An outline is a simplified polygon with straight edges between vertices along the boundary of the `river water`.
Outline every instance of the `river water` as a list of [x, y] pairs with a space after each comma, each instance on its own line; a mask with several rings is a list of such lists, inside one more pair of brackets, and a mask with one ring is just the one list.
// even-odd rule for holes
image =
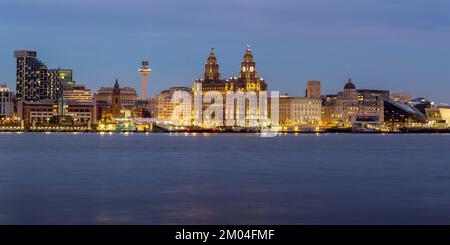
[[285, 135], [272, 138], [262, 138], [252, 134], [156, 134], [44, 133], [0, 133], [0, 224], [450, 224], [450, 134], [438, 134], [369, 135], [361, 134], [317, 134]]

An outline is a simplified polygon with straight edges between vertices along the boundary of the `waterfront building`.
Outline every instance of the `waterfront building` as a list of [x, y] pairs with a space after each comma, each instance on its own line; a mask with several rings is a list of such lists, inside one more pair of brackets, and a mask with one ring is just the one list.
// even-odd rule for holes
[[322, 123], [326, 126], [351, 127], [355, 124], [381, 124], [384, 119], [383, 107], [384, 99], [389, 98], [389, 91], [381, 90], [374, 90], [362, 89], [358, 90], [350, 78], [341, 92], [340, 92], [334, 97], [329, 97], [324, 100], [323, 118], [326, 120]]
[[390, 97], [390, 92], [386, 90], [363, 89], [357, 89], [358, 101], [366, 105], [376, 105], [379, 99], [389, 99]]
[[[214, 48], [212, 48], [206, 62], [204, 66], [204, 72], [201, 78], [195, 80], [192, 86], [192, 94], [195, 96], [201, 92], [202, 98], [209, 91], [214, 91], [220, 93], [223, 99], [223, 107], [224, 109], [226, 104], [225, 99], [227, 88], [227, 81], [221, 78], [220, 68], [215, 55]], [[202, 101], [202, 106], [201, 110], [204, 111], [213, 103], [207, 103]], [[193, 114], [195, 118], [199, 117], [199, 112], [194, 112]], [[223, 110], [222, 118], [225, 118], [225, 111]], [[158, 116], [162, 113], [158, 112]]]
[[60, 68], [59, 67], [55, 69], [50, 69], [49, 72], [50, 73], [55, 77], [55, 80], [57, 80], [61, 83], [64, 88], [68, 87], [73, 86], [75, 85], [75, 81], [73, 79], [73, 70], [69, 69], [66, 69]]
[[113, 87], [101, 87], [95, 95], [95, 111], [96, 116], [95, 117], [99, 120], [103, 118], [113, 119], [114, 118], [136, 118], [149, 117], [147, 110], [148, 100], [138, 100], [137, 92], [134, 88], [124, 87], [119, 87], [119, 82], [116, 78], [116, 80]]
[[92, 102], [93, 100], [92, 90], [88, 89], [83, 85], [73, 85], [75, 86], [71, 86], [64, 89], [63, 96], [65, 100], [69, 100], [81, 102]]
[[21, 50], [14, 51], [14, 56], [16, 59], [16, 96], [17, 100], [26, 101], [55, 100], [63, 96], [64, 87], [73, 84], [72, 77], [72, 70], [68, 69], [50, 69], [41, 61], [37, 57], [37, 51]]
[[217, 91], [225, 94], [227, 83], [226, 85], [226, 80], [221, 79], [221, 75], [218, 62], [213, 49], [212, 48], [204, 68], [204, 72], [201, 78], [195, 80], [192, 89], [194, 92], [196, 85], [201, 84], [203, 93], [205, 93], [208, 91]]
[[6, 83], [4, 84], [0, 84], [0, 118], [9, 118], [13, 117], [14, 111], [14, 92], [13, 92], [7, 87]]
[[108, 116], [108, 112], [110, 112], [111, 105], [109, 104], [105, 101], [96, 101], [95, 100], [94, 105], [95, 103], [94, 116], [97, 122], [103, 119], [103, 117], [104, 117]]
[[172, 98], [173, 94], [177, 91], [183, 91], [188, 92], [192, 97], [192, 89], [187, 87], [172, 87], [167, 90], [163, 90], [157, 95], [155, 99], [157, 102], [157, 110], [156, 117], [159, 119], [166, 119], [171, 120], [173, 110], [176, 105], [176, 104], [172, 102]]
[[336, 113], [336, 105], [337, 95], [326, 95], [322, 97], [322, 104], [323, 102], [322, 113], [321, 122], [323, 126], [328, 127], [336, 127], [338, 122], [338, 117]]
[[19, 107], [20, 117], [23, 118], [25, 129], [29, 129], [33, 127], [60, 126], [69, 127], [79, 126], [89, 127], [95, 122], [94, 113], [94, 103], [82, 103], [74, 101], [63, 101], [61, 98], [60, 101], [50, 100], [44, 100], [37, 102], [20, 102]]
[[391, 128], [396, 128], [400, 127], [409, 126], [421, 125], [427, 122], [427, 118], [420, 110], [415, 107], [411, 105], [406, 103], [398, 102], [388, 99], [384, 99], [384, 124]]
[[150, 118], [151, 116], [151, 114], [149, 110], [149, 100], [137, 100], [132, 110], [132, 114], [134, 118]]
[[431, 108], [432, 106], [432, 102], [422, 97], [421, 97], [409, 101], [408, 103], [412, 106], [419, 110], [421, 113], [425, 115], [426, 113], [426, 109]]
[[322, 112], [322, 100], [318, 98], [298, 97], [284, 96], [279, 97], [279, 118], [281, 126], [290, 127], [316, 127], [320, 125]]
[[353, 122], [355, 121], [358, 114], [359, 107], [357, 97], [358, 99], [356, 88], [351, 79], [348, 79], [347, 83], [344, 87], [343, 91], [338, 93], [336, 101], [335, 112], [337, 118], [337, 122], [339, 126], [344, 127], [352, 127]]
[[17, 100], [28, 101], [37, 101], [50, 98], [48, 92], [50, 89], [48, 74], [48, 69], [46, 65], [37, 58], [37, 51], [19, 50], [13, 52], [16, 59], [16, 96]]
[[256, 61], [254, 60], [252, 52], [249, 47], [245, 52], [243, 60], [241, 62], [240, 72], [238, 77], [231, 77], [226, 81], [225, 90], [234, 91], [245, 91], [243, 92], [252, 91], [258, 92], [261, 91], [267, 91], [268, 87], [266, 81], [262, 78], [260, 76], [256, 69]]
[[[203, 98], [208, 91], [214, 91], [218, 93], [222, 96], [223, 100], [223, 108], [225, 108], [226, 102], [225, 100], [227, 88], [227, 81], [221, 78], [220, 67], [214, 52], [214, 48], [212, 48], [206, 62], [204, 66], [204, 72], [201, 78], [194, 81], [192, 88], [192, 95], [197, 96], [200, 92]], [[207, 103], [202, 101], [202, 105], [201, 110], [204, 111], [213, 103]], [[194, 111], [193, 115], [195, 121], [201, 115], [198, 111]], [[222, 118], [225, 118], [225, 111], [223, 109]], [[160, 113], [157, 114], [160, 115]]]
[[450, 107], [448, 106], [435, 106], [433, 107], [427, 108], [425, 109], [427, 118], [428, 120], [432, 126], [441, 127], [448, 127], [450, 124]]
[[321, 82], [319, 81], [308, 81], [307, 84], [306, 94], [305, 96], [309, 98], [321, 98]]
[[158, 104], [158, 100], [156, 95], [155, 97], [151, 98], [148, 99], [148, 101], [146, 109], [152, 118], [157, 118]]
[[48, 70], [49, 76], [48, 74], [50, 88], [48, 94], [49, 92], [49, 98], [52, 99], [57, 99], [63, 96], [64, 94], [64, 90], [69, 88], [73, 86], [75, 86], [75, 81], [73, 81], [73, 71], [70, 69], [64, 69], [59, 68], [55, 69], [50, 69]]
[[[221, 78], [221, 75], [218, 62], [213, 49], [212, 48], [204, 68], [204, 72], [202, 77], [194, 81], [192, 88], [192, 92], [195, 97], [198, 93], [202, 93], [202, 97], [209, 91], [214, 91], [219, 93], [223, 99], [223, 119], [226, 119], [226, 95], [227, 91], [234, 92], [240, 91], [245, 93], [250, 91], [255, 92], [257, 99], [259, 96], [259, 92], [263, 91], [267, 91], [267, 84], [265, 80], [261, 78], [256, 69], [256, 62], [253, 57], [251, 49], [247, 48], [240, 66], [240, 71], [238, 77], [231, 77], [225, 80]], [[202, 102], [202, 112], [213, 103], [208, 103]], [[196, 121], [199, 113], [194, 110], [194, 120]], [[260, 114], [265, 113], [258, 111], [256, 117], [261, 118]], [[248, 110], [246, 110], [246, 118], [251, 119], [248, 114]], [[204, 127], [211, 127], [206, 125], [201, 125]], [[236, 113], [236, 109], [233, 113]]]
[[388, 99], [390, 94], [387, 90], [362, 89], [357, 89], [358, 100], [359, 108], [358, 115], [356, 119], [359, 123], [369, 123], [381, 124], [384, 120], [384, 99]]
[[[122, 107], [130, 108], [134, 106], [138, 97], [137, 92], [135, 88], [125, 87], [120, 87], [120, 102]], [[94, 97], [96, 102], [103, 101], [107, 103], [105, 104], [112, 105], [113, 101], [113, 95], [114, 87], [101, 87], [97, 92]]]
[[410, 92], [402, 92], [398, 93], [391, 93], [390, 96], [390, 100], [392, 100], [398, 102], [406, 103], [412, 100], [413, 96]]

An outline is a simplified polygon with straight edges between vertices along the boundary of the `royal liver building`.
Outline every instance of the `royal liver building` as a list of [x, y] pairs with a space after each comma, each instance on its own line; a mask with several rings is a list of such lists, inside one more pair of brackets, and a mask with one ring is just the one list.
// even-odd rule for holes
[[[234, 77], [230, 77], [227, 79], [222, 79], [218, 63], [213, 49], [212, 48], [206, 63], [204, 72], [202, 77], [194, 81], [192, 88], [194, 96], [200, 94], [204, 97], [209, 91], [214, 91], [220, 94], [223, 99], [222, 110], [216, 110], [221, 111], [223, 119], [230, 118], [230, 115], [236, 115], [240, 113], [237, 110], [238, 106], [236, 101], [232, 102], [236, 105], [233, 111], [229, 110], [227, 111], [227, 101], [226, 100], [227, 96], [230, 92], [246, 94], [254, 94], [257, 99], [258, 100], [261, 92], [267, 92], [267, 83], [259, 75], [256, 69], [256, 64], [251, 49], [247, 48], [241, 63], [239, 75]], [[244, 101], [245, 107], [245, 113], [244, 114], [246, 127], [249, 119], [259, 119], [262, 114], [267, 115], [267, 111], [263, 113], [259, 111], [259, 103], [264, 101], [258, 101], [257, 100], [256, 111], [249, 110], [249, 97], [246, 97]], [[203, 112], [214, 103], [214, 101], [208, 102], [203, 101], [201, 107]], [[202, 127], [216, 127], [220, 125], [207, 125], [203, 124]], [[198, 113], [196, 114], [194, 108], [194, 118], [202, 117]], [[233, 126], [231, 125], [226, 125], [225, 120], [222, 126]], [[263, 102], [267, 104], [267, 100]]]

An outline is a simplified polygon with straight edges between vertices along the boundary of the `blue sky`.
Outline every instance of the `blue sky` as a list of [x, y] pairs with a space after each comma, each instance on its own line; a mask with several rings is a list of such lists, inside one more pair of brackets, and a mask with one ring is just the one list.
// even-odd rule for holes
[[271, 90], [277, 90], [294, 95], [303, 95], [307, 80], [322, 80], [323, 93], [334, 93], [343, 87], [347, 78], [351, 76], [358, 88], [388, 89], [395, 92], [410, 91], [416, 96], [425, 96], [438, 103], [450, 101], [450, 1], [388, 0], [226, 0], [166, 0], [162, 1], [142, 0], [95, 0], [60, 1], [56, 0], [0, 0], [0, 82], [6, 82], [14, 89], [15, 71], [14, 49], [26, 49], [37, 50], [39, 58], [50, 67], [73, 68], [76, 81], [93, 89], [103, 86], [111, 86], [116, 76], [123, 85], [140, 88], [138, 70], [141, 59], [149, 59], [153, 73], [149, 79], [149, 91], [152, 95], [171, 86], [190, 86], [193, 80], [202, 74], [203, 66], [211, 47], [215, 47], [223, 77], [236, 76], [247, 43], [251, 45], [257, 64], [257, 70], [268, 83]]

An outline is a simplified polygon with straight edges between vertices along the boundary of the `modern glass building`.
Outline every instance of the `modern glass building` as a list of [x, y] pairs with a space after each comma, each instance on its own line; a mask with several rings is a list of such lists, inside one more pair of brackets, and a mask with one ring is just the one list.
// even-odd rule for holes
[[44, 99], [48, 99], [48, 92], [50, 88], [48, 74], [48, 69], [46, 65], [37, 58], [37, 51], [18, 50], [13, 52], [17, 62], [16, 69], [16, 99], [23, 101], [39, 101]]
[[16, 72], [16, 99], [22, 101], [38, 101], [50, 99], [51, 100], [55, 100], [62, 97], [64, 88], [73, 84], [72, 70], [66, 69], [50, 69], [41, 61], [37, 57], [37, 51], [19, 50], [13, 52], [17, 61]]
[[384, 99], [384, 114], [385, 124], [390, 125], [408, 126], [415, 123], [427, 123], [427, 117], [419, 110], [413, 106], [405, 103], [392, 101], [394, 100]]

